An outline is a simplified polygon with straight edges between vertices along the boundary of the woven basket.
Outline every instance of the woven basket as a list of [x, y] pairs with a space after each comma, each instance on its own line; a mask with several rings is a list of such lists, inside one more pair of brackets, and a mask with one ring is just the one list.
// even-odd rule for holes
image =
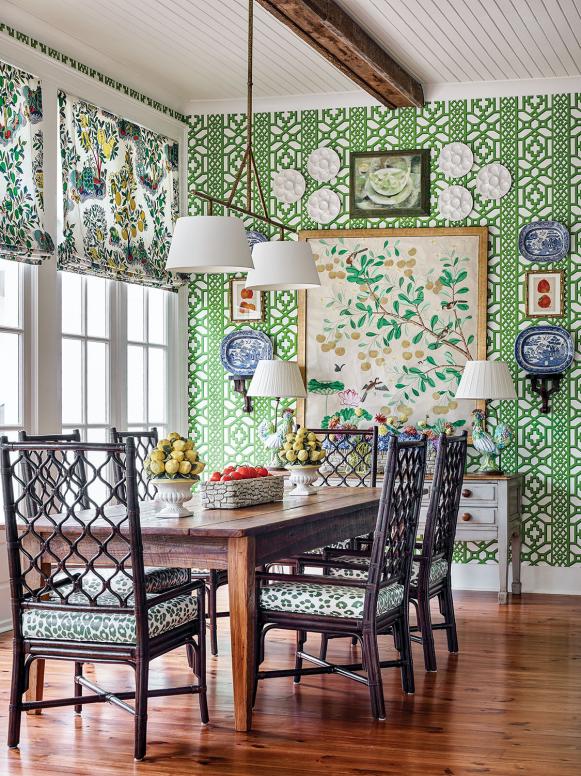
[[237, 480], [226, 482], [206, 482], [201, 487], [201, 499], [203, 507], [209, 509], [233, 509], [282, 500], [284, 488], [284, 476], [270, 476], [243, 480]]

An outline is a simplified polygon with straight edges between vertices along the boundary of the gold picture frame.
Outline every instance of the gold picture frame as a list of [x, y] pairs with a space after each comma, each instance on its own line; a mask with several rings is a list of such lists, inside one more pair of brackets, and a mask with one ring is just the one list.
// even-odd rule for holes
[[[473, 293], [474, 301], [472, 313], [477, 317], [473, 325], [473, 341], [470, 354], [472, 359], [486, 360], [487, 311], [488, 245], [488, 227], [438, 227], [436, 228], [401, 228], [342, 230], [316, 230], [299, 232], [299, 239], [312, 242], [324, 241], [327, 246], [337, 245], [343, 240], [342, 250], [345, 255], [345, 241], [386, 240], [397, 241], [403, 238], [413, 238], [417, 240], [430, 240], [436, 245], [436, 238], [451, 237], [450, 243], [458, 242], [456, 238], [477, 238], [477, 245], [473, 246], [472, 282], [477, 284]], [[313, 305], [321, 305], [321, 288], [299, 292], [298, 317], [298, 361], [306, 386], [309, 380], [309, 365], [307, 361], [307, 340], [309, 305], [309, 294], [313, 294]], [[313, 424], [307, 413], [308, 398], [297, 401], [297, 417], [301, 425]], [[475, 402], [471, 408], [484, 409], [484, 402]], [[325, 375], [323, 379], [333, 379], [333, 375]], [[339, 368], [341, 364], [336, 364], [335, 369]]]
[[[525, 277], [525, 306], [526, 316], [531, 319], [548, 318], [562, 318], [564, 314], [564, 296], [565, 276], [563, 270], [542, 270], [527, 270]], [[539, 287], [543, 280], [546, 284], [546, 288]], [[537, 285], [536, 289], [531, 286], [535, 280]]]

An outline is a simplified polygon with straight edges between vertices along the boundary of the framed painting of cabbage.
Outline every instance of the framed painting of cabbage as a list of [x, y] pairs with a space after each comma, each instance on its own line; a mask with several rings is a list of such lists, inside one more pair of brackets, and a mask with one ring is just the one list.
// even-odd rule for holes
[[350, 159], [350, 217], [376, 217], [415, 216], [430, 215], [430, 153], [429, 149], [412, 150], [352, 152]]
[[466, 360], [486, 359], [487, 227], [429, 228], [306, 231], [298, 236], [311, 244], [322, 286], [299, 295], [299, 363], [303, 368], [308, 395], [297, 414], [307, 427], [318, 428], [336, 416], [362, 427], [390, 416], [399, 417], [400, 422], [414, 424], [422, 420], [449, 422], [456, 428], [464, 427], [477, 403], [455, 400], [455, 394]]

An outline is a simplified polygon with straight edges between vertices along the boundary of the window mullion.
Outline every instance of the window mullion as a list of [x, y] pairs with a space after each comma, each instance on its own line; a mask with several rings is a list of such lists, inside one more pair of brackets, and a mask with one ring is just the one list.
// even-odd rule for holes
[[109, 395], [110, 399], [109, 420], [110, 424], [120, 429], [126, 429], [128, 421], [127, 400], [127, 293], [126, 283], [110, 281], [109, 328], [109, 362], [110, 366], [109, 383]]

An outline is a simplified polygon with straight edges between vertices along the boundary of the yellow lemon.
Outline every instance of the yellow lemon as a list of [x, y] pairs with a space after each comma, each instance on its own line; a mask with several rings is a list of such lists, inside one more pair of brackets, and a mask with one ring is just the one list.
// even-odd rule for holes
[[163, 473], [165, 468], [163, 462], [157, 461], [152, 461], [151, 464], [151, 470], [152, 474], [157, 475]]
[[295, 451], [298, 451], [302, 449], [303, 445], [302, 441], [296, 441], [292, 447]]
[[193, 464], [192, 465], [191, 470], [193, 474], [197, 475], [204, 471], [206, 465], [204, 462], [198, 461]]
[[151, 460], [156, 461], [164, 461], [165, 457], [165, 455], [163, 451], [155, 449], [150, 455]]
[[177, 439], [177, 440], [173, 442], [173, 449], [179, 451], [181, 451], [185, 450], [186, 445], [185, 441], [181, 439]]
[[195, 449], [194, 448], [194, 444], [192, 440], [187, 440], [185, 444], [185, 446], [184, 450], [188, 450], [187, 451]]
[[283, 446], [284, 451], [288, 451], [292, 449], [292, 445], [291, 442], [285, 442]]
[[309, 457], [309, 452], [306, 450], [300, 450], [298, 453], [298, 459], [302, 462], [307, 461]]
[[171, 442], [167, 439], [163, 439], [159, 441], [157, 445], [158, 449], [162, 450], [167, 446], [171, 445]]
[[179, 468], [179, 462], [171, 458], [165, 465], [165, 469], [166, 473], [172, 475], [178, 472]]
[[286, 457], [287, 461], [291, 462], [291, 463], [295, 461], [297, 457], [296, 453], [292, 450], [288, 450], [286, 453]]
[[184, 451], [179, 450], [175, 450], [171, 452], [171, 457], [176, 460], [178, 461], [182, 461], [184, 459], [185, 455]]
[[294, 436], [296, 436], [292, 433], [288, 433], [287, 432], [286, 437], [287, 442], [291, 442], [294, 441]]
[[190, 473], [192, 469], [192, 464], [188, 461], [182, 461], [179, 466], [179, 473], [183, 475], [186, 475]]
[[286, 460], [286, 452], [285, 450], [281, 450], [278, 454], [279, 456], [282, 460]]
[[317, 437], [316, 436], [313, 432], [309, 432], [307, 437], [309, 441], [316, 441]]
[[180, 438], [180, 434], [177, 432], [172, 432], [168, 435], [168, 439], [172, 440], [172, 441]]
[[188, 461], [193, 462], [192, 463], [196, 461], [198, 457], [198, 453], [194, 450], [189, 449], [185, 451], [185, 455]]

